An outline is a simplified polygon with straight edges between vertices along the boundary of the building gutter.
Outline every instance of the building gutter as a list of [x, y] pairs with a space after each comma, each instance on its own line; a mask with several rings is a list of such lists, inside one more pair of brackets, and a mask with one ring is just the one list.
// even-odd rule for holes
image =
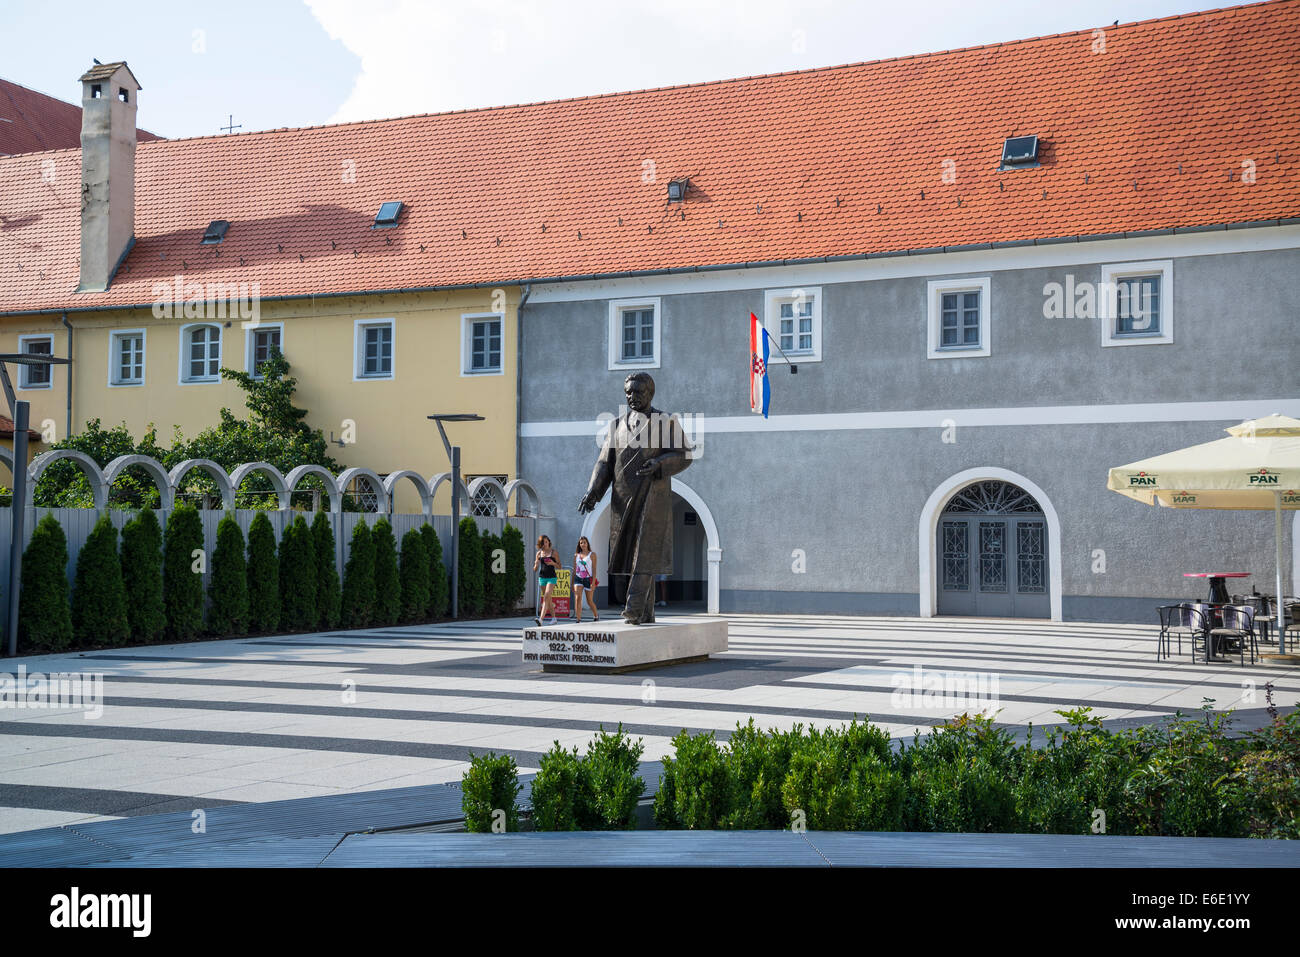
[[66, 422], [65, 439], [72, 435], [73, 425], [73, 342], [74, 328], [67, 318], [66, 311], [61, 316], [62, 325], [67, 329], [67, 356], [68, 360], [67, 371]]
[[[469, 283], [400, 287], [334, 292], [300, 293], [260, 297], [260, 302], [286, 302], [310, 299], [326, 299], [368, 296], [414, 294], [541, 284], [557, 284], [697, 273], [756, 269], [953, 253], [995, 249], [1055, 245], [1244, 229], [1300, 225], [1300, 217], [1133, 231], [982, 243], [837, 255], [780, 259], [757, 262], [745, 262], [536, 277], [521, 277]], [[70, 310], [65, 306], [45, 309], [0, 311], [0, 316], [43, 315], [77, 312], [98, 312], [152, 309], [153, 302], [81, 307]]]
[[522, 448], [522, 441], [520, 425], [522, 421], [522, 363], [523, 359], [522, 350], [522, 318], [524, 307], [531, 294], [531, 283], [525, 283], [521, 297], [516, 307], [516, 412], [515, 443], [514, 477], [518, 479], [521, 475], [520, 471]]

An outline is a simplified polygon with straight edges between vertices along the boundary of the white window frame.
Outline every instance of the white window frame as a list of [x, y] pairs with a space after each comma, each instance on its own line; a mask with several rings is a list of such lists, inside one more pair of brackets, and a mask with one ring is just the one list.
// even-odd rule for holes
[[[19, 370], [18, 383], [18, 390], [41, 391], [53, 389], [53, 364], [46, 367], [49, 371], [49, 382], [40, 384], [30, 384], [27, 377], [32, 366], [22, 365]], [[27, 353], [26, 342], [41, 340], [48, 341], [50, 346], [49, 356], [54, 357], [54, 335], [50, 333], [19, 335], [18, 340], [18, 353]]]
[[[397, 352], [396, 345], [396, 318], [380, 318], [358, 319], [354, 321], [354, 348], [353, 381], [392, 381], [395, 377]], [[391, 330], [391, 339], [392, 353], [390, 371], [382, 374], [364, 374], [365, 354], [365, 330], [369, 328], [388, 326]]]
[[[927, 281], [927, 359], [955, 359], [991, 356], [991, 281], [989, 277], [970, 277]], [[949, 293], [958, 293], [978, 291], [980, 295], [980, 345], [976, 348], [965, 347], [941, 346], [942, 308], [942, 295]]]
[[[662, 327], [663, 323], [660, 297], [645, 297], [645, 298], [610, 300], [608, 306], [608, 367], [610, 371], [660, 368], [661, 356]], [[622, 334], [622, 314], [625, 310], [652, 308], [654, 325], [653, 348], [653, 357], [649, 359], [621, 360]]]
[[[111, 330], [109, 338], [108, 388], [132, 388], [144, 386], [147, 378], [148, 347], [147, 342], [147, 330], [143, 328], [136, 329], [123, 329]], [[120, 368], [120, 357], [119, 340], [128, 336], [140, 338], [142, 355], [141, 362], [141, 378], [137, 380], [121, 381], [116, 376]]]
[[277, 330], [280, 335], [280, 343], [279, 347], [281, 354], [285, 354], [285, 336], [282, 322], [258, 322], [245, 325], [245, 370], [254, 380], [261, 381], [264, 377], [256, 373], [254, 366], [254, 342], [255, 334], [260, 331]]
[[[812, 349], [808, 351], [789, 350], [788, 354], [796, 365], [805, 362], [818, 362], [822, 360], [822, 287], [809, 287], [765, 290], [764, 325], [777, 346], [781, 345], [779, 306], [784, 303], [797, 301], [800, 297], [812, 300]], [[780, 351], [773, 350], [769, 356], [768, 365], [785, 364], [791, 361], [783, 357]], [[799, 334], [796, 321], [795, 336], [796, 342]]]
[[[1152, 261], [1101, 265], [1101, 293], [1098, 304], [1101, 317], [1102, 347], [1168, 344], [1173, 343], [1173, 293], [1174, 289], [1173, 260], [1156, 260]], [[1137, 334], [1117, 335], [1114, 330], [1114, 323], [1117, 312], [1118, 289], [1115, 282], [1122, 279], [1153, 275], [1160, 275], [1160, 332], [1156, 334]]]
[[[461, 337], [461, 377], [471, 377], [501, 375], [505, 375], [506, 341], [505, 331], [506, 325], [504, 312], [486, 312], [462, 314]], [[473, 323], [486, 320], [495, 320], [500, 323], [501, 353], [499, 367], [476, 370], [472, 370]]]
[[[220, 370], [223, 366], [223, 356], [226, 339], [223, 323], [210, 321], [189, 323], [181, 326], [179, 332], [179, 347], [178, 380], [180, 385], [192, 385], [213, 384], [221, 381]], [[217, 360], [218, 372], [215, 376], [189, 377], [190, 358], [190, 345], [188, 341], [191, 331], [200, 327], [208, 327], [217, 329]]]

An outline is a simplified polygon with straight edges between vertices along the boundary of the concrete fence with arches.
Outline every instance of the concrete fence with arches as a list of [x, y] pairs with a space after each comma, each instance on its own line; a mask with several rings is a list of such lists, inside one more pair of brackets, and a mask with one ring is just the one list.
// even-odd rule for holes
[[[88, 508], [26, 506], [24, 550], [35, 528], [47, 513], [55, 516], [67, 537], [69, 557], [67, 572], [70, 584], [74, 578], [78, 553], [101, 515], [107, 513], [119, 531], [139, 510], [109, 505], [113, 484], [132, 468], [147, 475], [158, 490], [160, 507], [153, 510], [164, 528], [190, 472], [200, 471], [214, 482], [219, 508], [200, 508], [205, 550], [210, 558], [216, 543], [217, 526], [226, 512], [233, 515], [246, 535], [255, 515], [266, 514], [279, 542], [289, 524], [301, 514], [310, 524], [316, 509], [291, 508], [293, 492], [318, 492], [319, 508], [331, 517], [335, 540], [335, 561], [341, 581], [356, 523], [364, 521], [372, 526], [382, 516], [390, 521], [399, 547], [406, 532], [430, 522], [442, 543], [444, 565], [449, 565], [452, 516], [434, 514], [434, 499], [441, 485], [452, 482], [451, 473], [439, 473], [427, 478], [412, 470], [395, 471], [385, 476], [365, 467], [349, 467], [337, 475], [318, 465], [300, 465], [285, 474], [267, 462], [243, 463], [228, 473], [222, 466], [208, 459], [188, 459], [169, 469], [152, 457], [136, 454], [120, 456], [101, 468], [89, 455], [73, 449], [54, 449], [35, 457], [26, 469], [31, 491], [52, 463], [71, 460], [87, 479], [94, 505]], [[461, 485], [461, 518], [471, 514], [475, 500], [494, 515], [473, 515], [481, 534], [501, 535], [507, 521], [524, 536], [526, 557], [531, 555], [530, 546], [539, 534], [554, 534], [554, 519], [543, 516], [541, 499], [531, 483], [518, 478], [503, 485], [489, 476]], [[266, 509], [236, 509], [236, 497], [245, 479], [257, 473], [268, 478], [277, 507]], [[12, 524], [10, 507], [0, 508], [0, 583], [7, 581]], [[422, 506], [419, 512], [393, 512], [399, 482], [416, 488]], [[375, 505], [368, 511], [343, 511], [344, 497], [350, 494]], [[519, 607], [533, 607], [537, 580], [527, 573], [525, 595]], [[13, 452], [0, 446], [0, 463], [13, 472]], [[309, 475], [319, 480], [314, 487], [298, 488]]]

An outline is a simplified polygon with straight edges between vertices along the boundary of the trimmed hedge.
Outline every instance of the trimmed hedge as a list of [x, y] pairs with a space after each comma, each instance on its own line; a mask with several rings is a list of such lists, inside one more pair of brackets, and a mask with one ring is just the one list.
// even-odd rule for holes
[[514, 831], [519, 830], [519, 813], [517, 797], [523, 786], [519, 783], [516, 763], [512, 757], [489, 752], [485, 755], [471, 756], [470, 767], [462, 777], [462, 808], [465, 815], [466, 829], [471, 832], [490, 833], [495, 830]]
[[527, 574], [525, 566], [525, 545], [522, 532], [513, 525], [506, 523], [501, 538], [501, 542], [506, 554], [506, 572], [503, 598], [503, 610], [508, 612], [516, 609], [526, 592]]
[[112, 646], [125, 644], [131, 635], [126, 606], [126, 594], [118, 550], [118, 532], [108, 513], [103, 513], [96, 523], [79, 552], [72, 606], [74, 637], [82, 645], [105, 644]]
[[281, 598], [281, 628], [295, 630], [310, 630], [315, 628], [318, 620], [317, 599], [317, 586], [318, 570], [315, 554], [313, 533], [301, 514], [285, 529], [280, 546], [279, 579]]
[[428, 555], [420, 529], [410, 529], [402, 537], [400, 560], [401, 608], [403, 622], [421, 621], [426, 615], [430, 601], [430, 576]]
[[121, 535], [121, 560], [126, 599], [127, 616], [132, 640], [141, 643], [149, 643], [160, 640], [166, 632], [167, 621], [163, 597], [162, 529], [153, 510], [143, 509], [124, 525]]
[[420, 527], [420, 534], [425, 545], [429, 563], [430, 579], [428, 617], [436, 619], [445, 617], [449, 610], [450, 587], [448, 572], [444, 563], [441, 543], [432, 525], [427, 522]]
[[370, 528], [365, 521], [361, 519], [354, 528], [342, 585], [342, 623], [344, 628], [364, 628], [369, 626], [375, 601], [375, 554]]
[[341, 587], [335, 560], [336, 542], [330, 517], [325, 512], [317, 512], [311, 527], [313, 547], [317, 568], [317, 626], [323, 630], [330, 630], [338, 627], [341, 613]]
[[19, 611], [18, 644], [26, 650], [60, 651], [72, 644], [73, 628], [69, 602], [67, 574], [68, 554], [66, 536], [53, 514], [46, 514], [34, 530], [23, 557]]
[[249, 604], [244, 535], [238, 522], [232, 514], [226, 514], [218, 524], [216, 544], [213, 553], [209, 590], [208, 631], [215, 635], [243, 635], [248, 628]]
[[172, 640], [187, 641], [196, 638], [202, 632], [204, 599], [202, 567], [195, 568], [198, 558], [194, 552], [203, 552], [204, 536], [198, 510], [190, 504], [180, 504], [173, 509], [164, 532], [163, 593], [168, 635]]
[[270, 521], [265, 513], [258, 513], [249, 526], [247, 573], [250, 630], [254, 632], [271, 632], [279, 628], [281, 612], [279, 588], [279, 570], [275, 534]]
[[398, 565], [397, 545], [392, 527], [387, 518], [381, 517], [375, 524], [371, 531], [374, 548], [374, 577], [375, 601], [371, 624], [378, 626], [394, 625], [400, 621], [402, 610], [402, 599]]
[[459, 569], [458, 594], [458, 612], [461, 617], [468, 617], [481, 614], [484, 604], [484, 571], [481, 540], [477, 526], [473, 518], [468, 516], [460, 520], [459, 530], [458, 559]]
[[483, 613], [490, 615], [499, 614], [504, 608], [506, 588], [505, 584], [506, 570], [505, 553], [499, 537], [490, 533], [481, 535], [480, 544], [483, 561]]

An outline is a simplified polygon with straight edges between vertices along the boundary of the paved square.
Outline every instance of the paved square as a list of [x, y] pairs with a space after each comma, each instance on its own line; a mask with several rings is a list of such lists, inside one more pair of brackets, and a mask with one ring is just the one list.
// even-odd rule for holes
[[89, 719], [79, 710], [0, 709], [0, 833], [108, 818], [458, 781], [472, 752], [508, 752], [526, 772], [554, 742], [582, 747], [599, 727], [623, 727], [645, 741], [645, 761], [671, 753], [670, 738], [682, 729], [716, 731], [720, 739], [751, 716], [761, 728], [839, 724], [864, 715], [900, 738], [978, 706], [923, 697], [929, 678], [909, 696], [916, 674], [968, 678], [967, 689], [997, 690], [997, 720], [1009, 727], [1058, 723], [1057, 709], [1088, 705], [1109, 719], [1147, 721], [1198, 709], [1205, 698], [1240, 712], [1244, 723], [1261, 723], [1265, 682], [1272, 682], [1276, 704], [1290, 709], [1300, 697], [1300, 669], [1192, 663], [1187, 645], [1173, 662], [1155, 660], [1155, 626], [1008, 620], [733, 615], [730, 621], [730, 651], [707, 662], [615, 676], [548, 675], [520, 660], [521, 619], [230, 640], [14, 659], [6, 671], [103, 673], [103, 716]]

